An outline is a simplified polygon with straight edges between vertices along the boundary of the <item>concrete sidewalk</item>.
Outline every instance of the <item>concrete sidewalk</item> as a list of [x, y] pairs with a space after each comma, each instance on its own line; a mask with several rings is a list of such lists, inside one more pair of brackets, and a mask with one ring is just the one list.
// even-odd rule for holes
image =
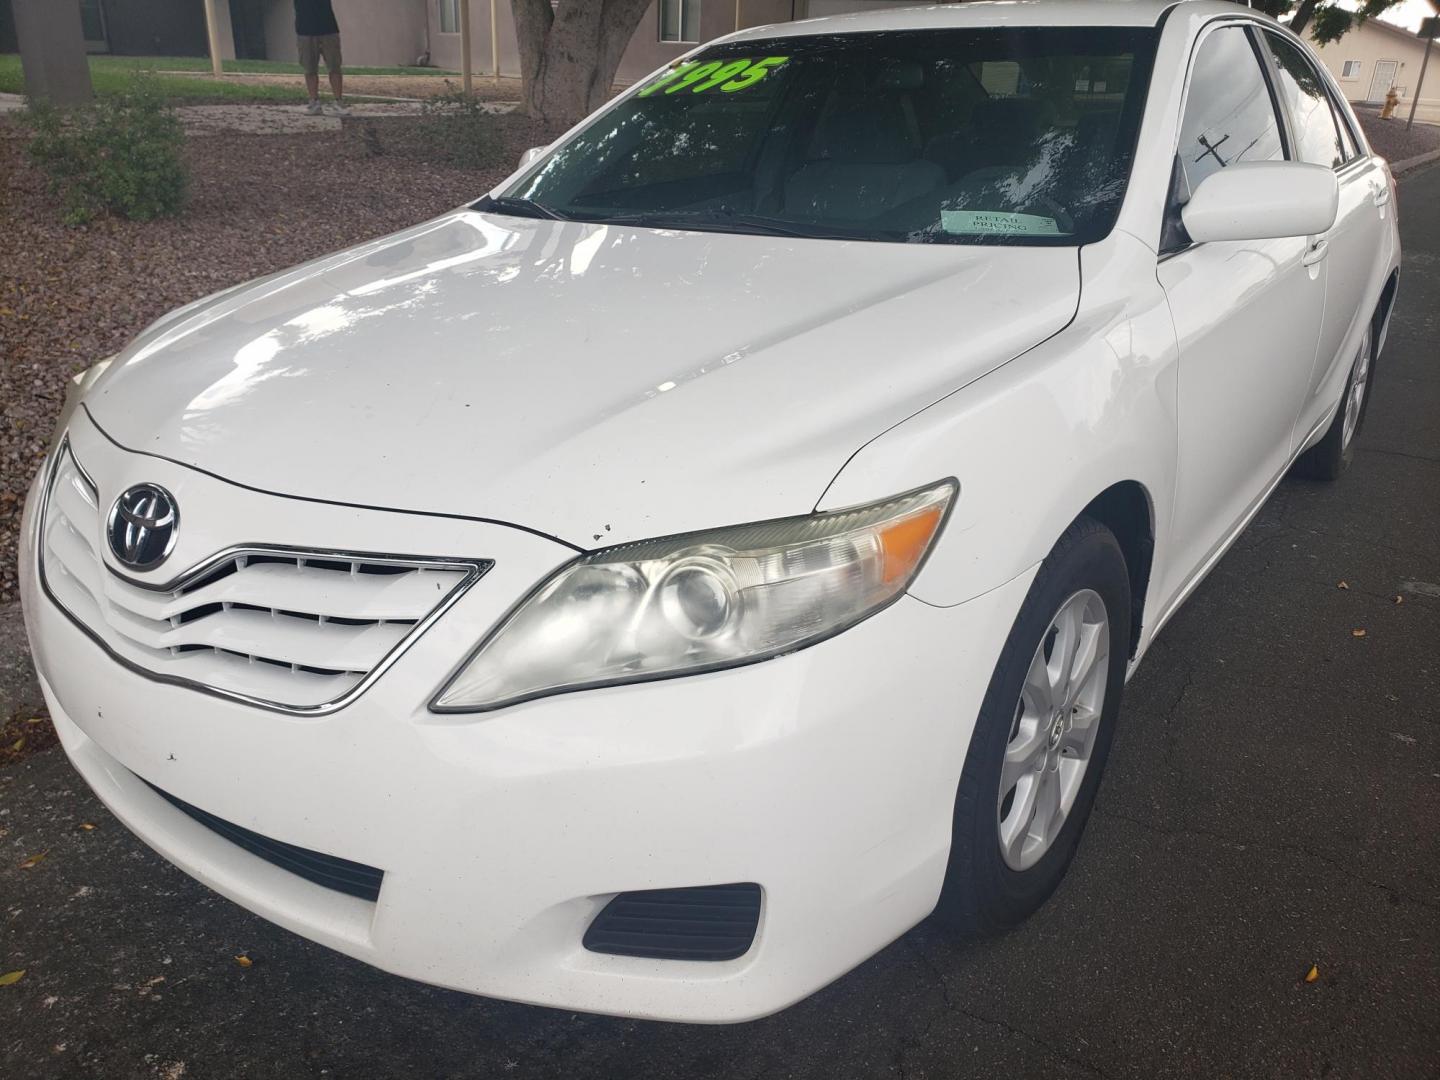
[[[245, 134], [288, 134], [340, 130], [343, 120], [329, 112], [316, 116], [309, 115], [302, 104], [252, 103], [177, 105], [176, 110], [187, 132], [194, 134], [240, 133]], [[416, 101], [354, 102], [349, 104], [349, 120], [385, 119], [420, 115], [423, 103]], [[25, 105], [24, 96], [14, 94], [0, 94], [0, 114], [23, 111]], [[480, 102], [482, 111], [498, 115], [512, 112], [519, 108], [519, 102]], [[327, 110], [331, 107], [329, 99], [321, 99]]]

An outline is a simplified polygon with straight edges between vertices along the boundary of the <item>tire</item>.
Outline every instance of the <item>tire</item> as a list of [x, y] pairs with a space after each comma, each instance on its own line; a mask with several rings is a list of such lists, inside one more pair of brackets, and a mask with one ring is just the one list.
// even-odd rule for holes
[[1348, 467], [1354, 455], [1354, 442], [1367, 412], [1373, 380], [1375, 328], [1373, 322], [1366, 330], [1351, 366], [1336, 414], [1322, 439], [1303, 453], [1297, 462], [1297, 473], [1308, 478], [1327, 481], [1336, 480]]
[[[1009, 634], [986, 693], [963, 768], [955, 804], [950, 858], [936, 914], [940, 921], [966, 934], [989, 935], [1013, 928], [1039, 908], [1059, 885], [1078, 846], [1110, 749], [1119, 710], [1130, 639], [1130, 586], [1125, 557], [1113, 534], [1099, 522], [1083, 516], [1068, 528], [1041, 566]], [[1064, 685], [1060, 696], [1040, 690], [1039, 672], [1058, 672], [1069, 640], [1087, 637], [1108, 651], [1093, 661], [1089, 683], [1080, 680], [1074, 711]], [[1044, 793], [1054, 787], [1054, 808], [1063, 810], [1054, 829], [1041, 829], [1038, 813], [1025, 825], [1027, 803], [1049, 809]], [[1027, 765], [1004, 765], [1008, 753], [1018, 760], [1043, 737], [1044, 745]], [[1104, 629], [1077, 635], [1079, 627], [1093, 628], [1096, 614], [1104, 615]], [[1077, 761], [1085, 762], [1077, 776], [1073, 770]], [[1038, 833], [1051, 833], [1048, 844]]]

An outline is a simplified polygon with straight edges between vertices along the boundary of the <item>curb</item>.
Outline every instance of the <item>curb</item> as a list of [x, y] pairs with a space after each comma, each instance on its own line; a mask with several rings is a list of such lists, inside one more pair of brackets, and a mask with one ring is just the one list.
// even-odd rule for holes
[[1393, 175], [1398, 177], [1415, 169], [1440, 159], [1440, 148], [1423, 154], [1392, 163], [1390, 167]]

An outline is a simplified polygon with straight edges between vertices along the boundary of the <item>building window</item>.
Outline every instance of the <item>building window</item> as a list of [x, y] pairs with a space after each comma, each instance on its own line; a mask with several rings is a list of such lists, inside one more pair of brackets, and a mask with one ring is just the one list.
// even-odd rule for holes
[[1343, 64], [1341, 77], [1347, 79], [1359, 77], [1362, 66], [1362, 62], [1358, 60], [1345, 60]]
[[107, 36], [103, 9], [99, 0], [81, 0], [80, 5], [83, 35], [88, 51], [104, 51], [107, 47]]
[[699, 43], [700, 0], [660, 0], [659, 7], [660, 26], [659, 31], [659, 40], [663, 42]]
[[459, 0], [439, 0], [439, 33], [456, 34], [460, 32]]

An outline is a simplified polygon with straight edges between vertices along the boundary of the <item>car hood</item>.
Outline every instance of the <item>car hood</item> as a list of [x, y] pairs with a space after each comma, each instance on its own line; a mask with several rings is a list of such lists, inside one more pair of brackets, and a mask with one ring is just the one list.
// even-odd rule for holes
[[1076, 250], [844, 242], [541, 221], [463, 211], [209, 298], [158, 321], [121, 355], [84, 401], [94, 420], [115, 441], [246, 485], [284, 495], [511, 522], [586, 547], [809, 511], [850, 454], [889, 427], [1060, 330], [1072, 318], [1080, 295]]

